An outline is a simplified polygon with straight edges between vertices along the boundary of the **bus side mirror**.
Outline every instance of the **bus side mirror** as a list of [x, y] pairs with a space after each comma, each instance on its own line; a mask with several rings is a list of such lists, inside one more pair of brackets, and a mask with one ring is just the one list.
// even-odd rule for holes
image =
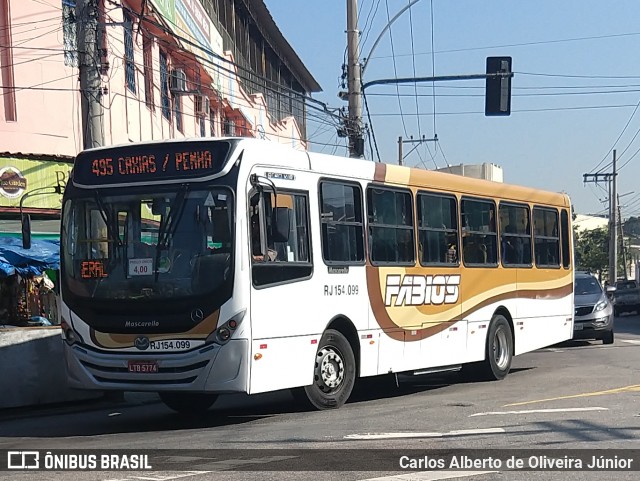
[[286, 242], [289, 240], [290, 222], [291, 210], [286, 207], [277, 207], [273, 212], [272, 224], [273, 228], [273, 242]]
[[23, 249], [31, 249], [31, 220], [29, 214], [23, 214], [21, 219], [22, 235], [22, 245]]

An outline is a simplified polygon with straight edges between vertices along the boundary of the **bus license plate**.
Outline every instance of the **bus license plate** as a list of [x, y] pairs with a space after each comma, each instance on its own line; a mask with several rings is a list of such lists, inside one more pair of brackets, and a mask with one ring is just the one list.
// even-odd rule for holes
[[583, 324], [578, 323], [574, 323], [574, 330], [582, 330], [583, 328]]
[[134, 373], [158, 373], [158, 363], [154, 361], [128, 361], [128, 371]]

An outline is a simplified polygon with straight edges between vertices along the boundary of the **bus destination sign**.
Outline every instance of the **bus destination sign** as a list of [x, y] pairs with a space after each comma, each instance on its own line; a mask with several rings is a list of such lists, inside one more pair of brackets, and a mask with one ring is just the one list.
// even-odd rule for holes
[[188, 142], [152, 143], [86, 151], [79, 154], [75, 162], [73, 177], [74, 183], [82, 185], [101, 185], [181, 179], [207, 176], [220, 172], [224, 166], [230, 149], [229, 142], [224, 141], [210, 142]]

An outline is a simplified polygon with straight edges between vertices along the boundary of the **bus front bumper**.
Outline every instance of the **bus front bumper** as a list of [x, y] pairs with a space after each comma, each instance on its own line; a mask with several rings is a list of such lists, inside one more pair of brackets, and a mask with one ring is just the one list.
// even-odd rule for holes
[[[222, 346], [215, 344], [184, 352], [150, 354], [105, 352], [96, 350], [80, 344], [69, 345], [63, 341], [68, 383], [70, 387], [77, 389], [97, 390], [144, 391], [180, 391], [221, 393], [248, 392], [248, 372], [247, 357], [249, 342], [244, 339], [230, 341]], [[131, 372], [130, 364], [144, 365], [145, 372]]]

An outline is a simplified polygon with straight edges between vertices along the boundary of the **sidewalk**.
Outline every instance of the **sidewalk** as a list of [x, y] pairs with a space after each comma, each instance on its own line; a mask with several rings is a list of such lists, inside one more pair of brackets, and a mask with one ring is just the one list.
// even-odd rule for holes
[[104, 397], [80, 401], [73, 401], [58, 403], [15, 408], [9, 408], [0, 410], [0, 422], [11, 420], [57, 415], [71, 414], [81, 412], [94, 411], [117, 407], [132, 407], [149, 404], [160, 403], [157, 393], [151, 392], [106, 392]]

